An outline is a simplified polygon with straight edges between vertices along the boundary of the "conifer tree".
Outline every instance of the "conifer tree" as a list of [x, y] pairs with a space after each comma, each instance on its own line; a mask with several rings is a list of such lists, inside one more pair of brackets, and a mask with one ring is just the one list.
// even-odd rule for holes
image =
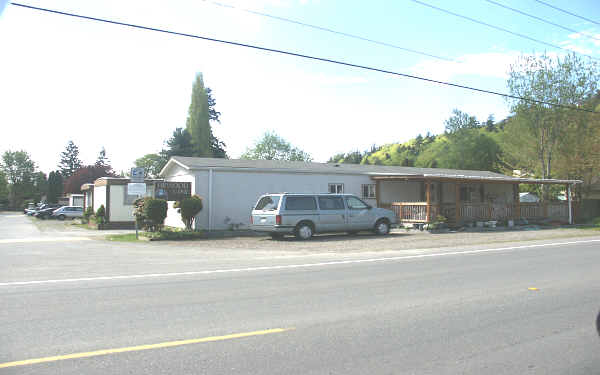
[[65, 179], [73, 175], [74, 172], [82, 166], [82, 162], [79, 158], [79, 150], [72, 140], [70, 140], [67, 145], [65, 150], [61, 154], [61, 158], [58, 166], [61, 174]]

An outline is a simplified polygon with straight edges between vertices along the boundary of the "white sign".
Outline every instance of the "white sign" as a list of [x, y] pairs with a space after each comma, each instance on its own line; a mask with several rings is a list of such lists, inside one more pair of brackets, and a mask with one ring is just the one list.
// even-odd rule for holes
[[140, 183], [144, 182], [145, 173], [144, 168], [140, 167], [133, 167], [135, 168], [131, 168], [130, 178], [131, 182], [136, 183]]
[[127, 186], [127, 194], [130, 195], [145, 195], [146, 193], [146, 184], [144, 183], [128, 183]]

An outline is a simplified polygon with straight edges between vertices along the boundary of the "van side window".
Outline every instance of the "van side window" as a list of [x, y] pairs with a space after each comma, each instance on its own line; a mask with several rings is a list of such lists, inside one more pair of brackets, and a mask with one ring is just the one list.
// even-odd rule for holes
[[343, 198], [339, 197], [320, 197], [318, 198], [319, 202], [319, 206], [321, 210], [344, 210]]
[[315, 210], [317, 209], [315, 197], [299, 196], [287, 196], [285, 203], [285, 210]]
[[368, 208], [368, 205], [367, 205], [359, 199], [351, 196], [346, 198], [346, 201], [349, 209], [364, 209]]

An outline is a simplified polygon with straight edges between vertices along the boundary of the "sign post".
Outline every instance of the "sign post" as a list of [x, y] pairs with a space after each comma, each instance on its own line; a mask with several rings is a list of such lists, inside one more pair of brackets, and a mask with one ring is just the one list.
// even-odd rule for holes
[[[146, 185], [144, 181], [145, 177], [145, 172], [144, 168], [139, 167], [131, 168], [130, 179], [131, 182], [127, 184], [127, 191], [128, 195], [137, 195], [138, 199], [142, 196], [146, 194]], [[137, 218], [134, 214], [135, 231], [136, 235], [136, 240], [140, 239], [139, 238], [138, 225]]]

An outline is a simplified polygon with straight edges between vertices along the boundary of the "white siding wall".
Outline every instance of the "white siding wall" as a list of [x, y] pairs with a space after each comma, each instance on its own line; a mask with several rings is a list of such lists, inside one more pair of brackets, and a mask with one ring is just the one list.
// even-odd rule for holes
[[[183, 182], [191, 182], [192, 186], [191, 188], [192, 194], [196, 194], [202, 196], [204, 199], [207, 195], [207, 192], [195, 190], [197, 186], [196, 179], [192, 173], [178, 166], [171, 169], [171, 175], [165, 178], [166, 181]], [[174, 201], [168, 201], [168, 210], [167, 217], [165, 220], [165, 225], [175, 227], [184, 228], [185, 226], [181, 219], [180, 215], [175, 208], [173, 208]], [[205, 198], [203, 201], [204, 207], [198, 216], [200, 219], [196, 218], [196, 224], [200, 221], [208, 219], [207, 210], [207, 202]], [[201, 175], [207, 179], [208, 173], [206, 172], [196, 172]]]
[[[203, 197], [204, 207], [197, 219], [197, 229], [209, 229], [209, 215], [211, 215], [212, 230], [223, 230], [230, 229], [230, 224], [241, 224], [240, 228], [247, 227], [251, 210], [260, 195], [267, 193], [284, 192], [328, 193], [328, 183], [344, 183], [344, 193], [354, 194], [361, 197], [361, 184], [375, 184], [368, 176], [354, 175], [335, 175], [291, 173], [271, 173], [248, 171], [228, 171], [214, 170], [213, 175], [213, 192], [212, 213], [210, 212], [209, 191], [209, 171], [196, 171], [195, 193]], [[182, 226], [180, 216], [172, 208], [169, 212], [169, 225]], [[376, 199], [364, 199], [367, 203], [376, 206]], [[170, 181], [183, 181], [180, 175], [177, 180], [174, 176], [166, 179]]]
[[124, 197], [125, 193], [126, 185], [109, 185], [110, 191], [110, 213], [109, 221], [114, 222], [133, 221], [133, 205], [124, 205]]
[[94, 192], [93, 196], [94, 200], [94, 210], [97, 211], [102, 204], [106, 209], [106, 186], [104, 186], [96, 187], [98, 186], [94, 187]]

